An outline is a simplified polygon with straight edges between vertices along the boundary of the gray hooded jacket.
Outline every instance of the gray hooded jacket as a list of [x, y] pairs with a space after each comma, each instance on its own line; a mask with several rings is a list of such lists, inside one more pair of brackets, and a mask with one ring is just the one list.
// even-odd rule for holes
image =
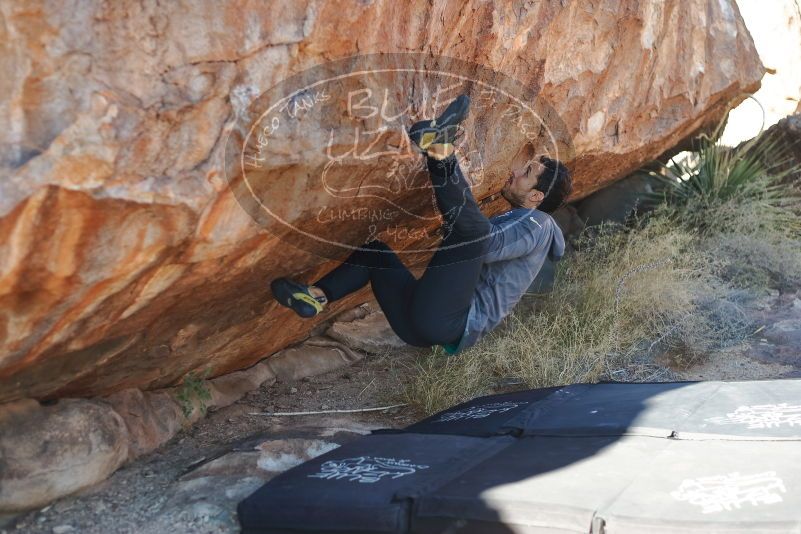
[[511, 311], [531, 284], [544, 263], [546, 256], [553, 261], [558, 261], [564, 254], [565, 245], [562, 231], [550, 215], [541, 211], [524, 208], [516, 208], [490, 218], [492, 225], [489, 247], [471, 303], [464, 332], [456, 348], [446, 347], [447, 352], [457, 353], [473, 345], [487, 333], [496, 327]]

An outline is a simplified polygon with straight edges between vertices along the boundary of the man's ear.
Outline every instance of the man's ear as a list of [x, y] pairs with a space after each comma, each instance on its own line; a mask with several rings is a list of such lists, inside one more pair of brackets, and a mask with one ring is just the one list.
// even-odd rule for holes
[[533, 189], [528, 193], [528, 198], [529, 202], [538, 204], [541, 203], [544, 198], [545, 194], [539, 190]]

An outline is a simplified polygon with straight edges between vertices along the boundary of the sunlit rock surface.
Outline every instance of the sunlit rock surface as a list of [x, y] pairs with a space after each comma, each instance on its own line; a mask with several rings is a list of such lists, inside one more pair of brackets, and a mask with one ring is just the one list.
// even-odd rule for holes
[[[717, 121], [726, 105], [758, 87], [764, 70], [733, 0], [601, 0], [590, 5], [579, 1], [375, 1], [217, 1], [182, 3], [124, 2], [0, 2], [0, 162], [3, 172], [0, 184], [0, 400], [105, 394], [131, 387], [144, 389], [169, 386], [189, 371], [209, 371], [212, 376], [242, 368], [304, 337], [318, 321], [302, 321], [270, 299], [268, 281], [288, 273], [310, 281], [335, 265], [324, 257], [289, 246], [255, 223], [237, 202], [220, 167], [224, 129], [255, 97], [290, 75], [334, 58], [374, 52], [415, 52], [456, 57], [500, 71], [532, 89], [557, 112], [572, 138], [576, 198], [583, 197], [668, 149], [704, 124]], [[510, 140], [496, 114], [470, 117], [475, 131], [486, 132], [487, 164], [502, 172], [519, 140]], [[307, 179], [303, 161], [272, 174], [284, 181], [290, 213], [301, 213], [321, 192]], [[349, 220], [337, 227], [341, 241], [357, 245], [368, 235], [368, 220]], [[343, 168], [334, 178], [358, 185], [377, 163]], [[421, 190], [401, 198], [404, 206], [431, 212], [430, 192]], [[499, 191], [506, 176], [498, 175], [473, 189], [482, 200]], [[329, 308], [331, 314], [366, 300], [367, 289]], [[416, 233], [393, 243], [396, 248], [411, 247], [425, 238]], [[396, 87], [396, 99], [418, 103], [408, 87]], [[506, 207], [497, 200], [484, 204], [488, 216]], [[289, 139], [288, 148], [309, 152], [302, 139]]]

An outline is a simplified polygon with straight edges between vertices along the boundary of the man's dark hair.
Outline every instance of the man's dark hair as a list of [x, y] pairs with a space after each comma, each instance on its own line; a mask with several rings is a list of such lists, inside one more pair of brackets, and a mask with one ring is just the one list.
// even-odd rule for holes
[[533, 188], [546, 194], [537, 209], [547, 213], [551, 213], [560, 207], [565, 204], [567, 197], [572, 193], [572, 180], [570, 172], [566, 166], [558, 161], [541, 155], [540, 161], [545, 167], [539, 178], [537, 183]]

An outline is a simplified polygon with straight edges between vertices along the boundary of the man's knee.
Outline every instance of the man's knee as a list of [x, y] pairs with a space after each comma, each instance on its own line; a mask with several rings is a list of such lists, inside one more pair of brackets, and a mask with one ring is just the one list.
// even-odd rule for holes
[[415, 331], [421, 338], [426, 340], [433, 345], [442, 344], [453, 341], [452, 339], [446, 340], [442, 339], [443, 334], [440, 328], [440, 324], [435, 320], [426, 319], [422, 320], [416, 318], [412, 320], [412, 325]]
[[432, 345], [442, 345], [455, 342], [458, 336], [454, 336], [450, 332], [437, 327], [436, 323], [432, 324], [431, 322], [424, 323], [420, 322], [415, 322], [416, 331], [418, 335], [427, 341]]
[[447, 316], [442, 313], [438, 313], [430, 304], [421, 302], [417, 303], [413, 301], [411, 305], [410, 315], [411, 319], [411, 325], [415, 332], [422, 338], [432, 344], [446, 344], [454, 341], [453, 326]]

